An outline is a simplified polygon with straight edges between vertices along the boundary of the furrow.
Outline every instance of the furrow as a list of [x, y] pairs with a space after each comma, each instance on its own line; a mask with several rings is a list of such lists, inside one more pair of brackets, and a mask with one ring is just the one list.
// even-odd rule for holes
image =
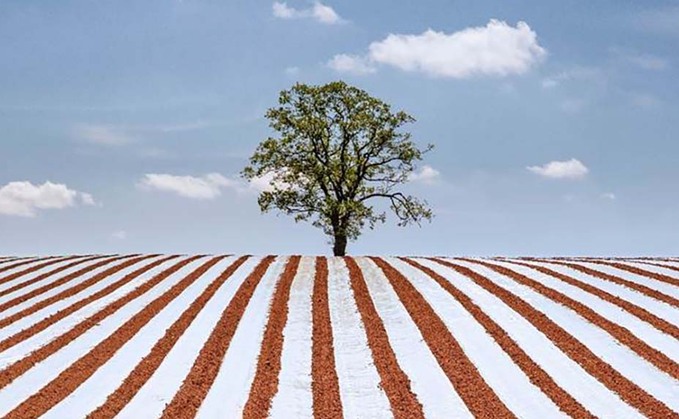
[[96, 346], [89, 352], [67, 368], [55, 379], [45, 386], [37, 393], [27, 399], [5, 416], [9, 419], [14, 418], [36, 417], [42, 415], [72, 392], [89, 377], [158, 313], [215, 264], [221, 260], [224, 256], [219, 256], [210, 259], [184, 278], [161, 296], [149, 304]]
[[[74, 261], [63, 265], [25, 281], [19, 283], [0, 291], [0, 298], [6, 296], [47, 279], [50, 280], [58, 274], [76, 267], [84, 263], [105, 258], [103, 256], [93, 256]], [[4, 306], [3, 302], [0, 307]], [[1, 307], [0, 311], [2, 311]]]
[[[87, 297], [77, 301], [69, 306], [41, 320], [35, 324], [1, 341], [0, 342], [0, 352], [4, 351], [11, 347], [32, 337], [54, 324], [86, 306], [112, 293], [130, 282], [146, 272], [170, 260], [177, 258], [179, 256], [174, 255], [157, 260], [132, 272], [101, 290]], [[0, 328], [5, 327], [11, 323], [15, 322], [40, 310], [43, 302], [16, 314], [16, 319], [8, 318], [0, 320]], [[110, 268], [98, 274], [99, 279], [107, 278], [139, 262], [141, 260], [131, 260]]]
[[609, 266], [631, 273], [651, 279], [669, 284], [675, 286], [679, 286], [679, 279], [666, 275], [654, 272], [619, 262], [613, 262], [602, 260], [591, 260], [589, 262], [601, 265]]
[[0, 373], [0, 389], [3, 389], [35, 365], [66, 346], [71, 342], [88, 331], [132, 301], [144, 294], [160, 283], [174, 273], [195, 260], [201, 258], [201, 256], [195, 256], [178, 262], [169, 268], [158, 274], [148, 281], [136, 288], [131, 292], [111, 303], [93, 315], [85, 319], [69, 330], [48, 343], [32, 352], [26, 356], [4, 368]]
[[278, 378], [278, 389], [272, 401], [269, 417], [274, 418], [288, 418], [313, 419], [312, 372], [312, 295], [316, 257], [305, 256], [301, 258], [299, 266], [291, 287], [290, 296], [287, 304], [288, 308], [288, 318], [283, 334], [284, 338], [281, 356], [281, 368]]
[[676, 308], [679, 308], [679, 300], [656, 290], [629, 280], [624, 279], [614, 275], [609, 274], [574, 263], [555, 260], [548, 260], [534, 259], [530, 258], [531, 261], [550, 263], [568, 267], [583, 273], [632, 289], [647, 296], [668, 304]]
[[502, 327], [495, 322], [463, 292], [433, 270], [409, 258], [400, 258], [400, 259], [423, 272], [436, 282], [439, 286], [458, 301], [484, 328], [530, 379], [532, 383], [538, 387], [565, 413], [572, 417], [579, 418], [592, 418], [595, 417], [567, 392], [556, 383], [553, 378], [534, 361], [521, 348], [507, 333]]
[[292, 283], [300, 262], [300, 256], [293, 256], [288, 261], [281, 277], [278, 281], [269, 313], [269, 318], [266, 326], [258, 360], [257, 368], [254, 379], [250, 388], [250, 394], [243, 411], [243, 418], [257, 419], [268, 416], [272, 401], [278, 389], [278, 379], [281, 368], [281, 359], [283, 344], [283, 333], [288, 317], [288, 304]]
[[248, 303], [260, 281], [275, 258], [269, 255], [257, 266], [242, 285], [223, 313], [219, 321], [203, 347], [191, 370], [173, 399], [166, 407], [162, 414], [163, 418], [188, 417], [194, 417], [218, 374], [220, 366]]
[[652, 347], [625, 328], [603, 317], [587, 306], [539, 282], [506, 267], [480, 260], [461, 258], [461, 260], [480, 265], [490, 269], [534, 290], [544, 296], [556, 302], [569, 308], [588, 321], [605, 331], [617, 340], [631, 349], [641, 357], [675, 379], [679, 379], [679, 365], [662, 352]]
[[[201, 311], [219, 289], [244, 262], [248, 257], [244, 256], [234, 261], [230, 261], [225, 270], [218, 265], [213, 265], [212, 271], [219, 270], [202, 275], [200, 281], [194, 282], [188, 290], [172, 304], [183, 306], [185, 300], [191, 303], [183, 310], [167, 329], [150, 323], [144, 326], [148, 329], [161, 329], [156, 332], [147, 332], [147, 334], [156, 333], [164, 333], [157, 340], [149, 339], [148, 335], [140, 336], [145, 330], [140, 331], [133, 341], [116, 354], [109, 364], [100, 370], [83, 386], [76, 391], [82, 394], [89, 394], [92, 401], [88, 406], [79, 406], [78, 416], [83, 416], [90, 406], [97, 405], [97, 398], [104, 402], [89, 414], [89, 418], [114, 417], [119, 413], [157, 370], [160, 365]], [[68, 412], [74, 412], [76, 403], [62, 403], [48, 413], [52, 417], [59, 417]], [[172, 316], [173, 307], [167, 306], [162, 314], [155, 317], [153, 321], [160, 322], [167, 321], [162, 318]], [[106, 381], [104, 377], [118, 374], [121, 384], [116, 384], [119, 382], [100, 384]], [[130, 360], [130, 354], [138, 354], [139, 362]], [[148, 353], [144, 346], [153, 344]], [[201, 281], [210, 283], [203, 288]], [[197, 297], [192, 297], [194, 292]]]
[[0, 284], [4, 284], [27, 275], [58, 263], [84, 257], [82, 256], [71, 256], [67, 257], [54, 257], [31, 259], [0, 268], [0, 273], [27, 265], [32, 263], [41, 262], [22, 270], [13, 272], [1, 278], [0, 279]]
[[515, 260], [506, 260], [506, 262], [532, 269], [543, 274], [551, 276], [600, 298], [619, 307], [651, 325], [657, 329], [679, 340], [679, 327], [651, 313], [644, 308], [596, 287], [544, 266], [535, 265]]
[[469, 359], [442, 320], [424, 298], [403, 275], [379, 257], [371, 258], [382, 270], [418, 327], [429, 347], [456, 390], [474, 416], [492, 418], [514, 418], [515, 416], [499, 398], [484, 380], [475, 366]]
[[[46, 285], [6, 302], [5, 304], [0, 305], [0, 312], [5, 311], [5, 316], [0, 321], [0, 329], [4, 328], [13, 323], [58, 301], [72, 296], [104, 279], [107, 275], [102, 274], [110, 271], [114, 273], [147, 259], [151, 258], [156, 256], [141, 256], [136, 258], [125, 260], [127, 257], [109, 259], [98, 262], [92, 265], [58, 279]], [[104, 267], [121, 260], [125, 261], [102, 272], [97, 273], [90, 278], [71, 287], [60, 291], [56, 288], [62, 286]], [[43, 298], [51, 290], [53, 295], [48, 295], [43, 299], [39, 301], [30, 301], [42, 295]], [[29, 306], [24, 308], [19, 305]]]
[[313, 287], [312, 306], [313, 327], [312, 336], [312, 377], [313, 411], [315, 417], [334, 419], [343, 418], [342, 407], [339, 390], [339, 384], [336, 367], [328, 295], [328, 263], [326, 258], [319, 256], [316, 260], [315, 278]]
[[541, 331], [565, 353], [579, 364], [589, 373], [594, 376], [612, 390], [619, 394], [621, 398], [639, 410], [645, 415], [652, 417], [672, 417], [676, 414], [663, 403], [649, 394], [638, 385], [624, 376], [610, 365], [599, 358], [585, 345], [566, 331], [546, 315], [537, 310], [528, 303], [485, 277], [466, 267], [436, 258], [430, 259], [446, 267], [448, 267], [469, 278], [485, 289], [498, 297], [506, 304], [529, 321]]
[[380, 384], [389, 399], [392, 412], [396, 418], [424, 418], [423, 408], [416, 395], [412, 392], [410, 380], [398, 363], [394, 350], [391, 346], [382, 320], [379, 316], [370, 295], [361, 270], [353, 258], [345, 257], [344, 260], [349, 270], [351, 288], [367, 335], [368, 345], [371, 350], [374, 362], [381, 379]]

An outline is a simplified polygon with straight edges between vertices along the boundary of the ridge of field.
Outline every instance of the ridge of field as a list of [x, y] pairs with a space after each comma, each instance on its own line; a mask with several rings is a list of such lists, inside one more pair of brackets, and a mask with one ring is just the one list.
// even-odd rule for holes
[[0, 416], [11, 418], [42, 417], [136, 418], [149, 417], [341, 418], [544, 417], [679, 418], [679, 258], [505, 258], [272, 256], [132, 254], [37, 257], [0, 256]]

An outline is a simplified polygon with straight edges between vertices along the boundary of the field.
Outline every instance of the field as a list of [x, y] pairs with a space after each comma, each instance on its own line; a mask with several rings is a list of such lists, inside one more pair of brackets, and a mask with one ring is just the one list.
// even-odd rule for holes
[[679, 417], [679, 258], [611, 259], [519, 259], [358, 257], [354, 258], [154, 255], [90, 255], [41, 258], [0, 258], [0, 415], [12, 418], [149, 417], [289, 418], [476, 417], [494, 418], [611, 417]]

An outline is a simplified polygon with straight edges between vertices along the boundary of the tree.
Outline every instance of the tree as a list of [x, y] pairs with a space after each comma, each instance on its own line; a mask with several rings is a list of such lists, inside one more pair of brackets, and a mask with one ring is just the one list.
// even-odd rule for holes
[[433, 214], [425, 202], [397, 190], [398, 186], [407, 182], [415, 167], [414, 163], [421, 160], [424, 153], [432, 149], [432, 144], [421, 150], [412, 142], [410, 133], [401, 131], [403, 126], [416, 120], [403, 111], [393, 112], [389, 105], [358, 88], [337, 80], [326, 85], [316, 86], [297, 83], [291, 89], [280, 92], [279, 106], [268, 109], [266, 114], [270, 127], [278, 133], [278, 137], [270, 137], [261, 142], [240, 175], [249, 180], [269, 180], [269, 187], [259, 195], [258, 202], [262, 211], [267, 212], [275, 208], [299, 221], [310, 221], [333, 239], [333, 253], [337, 256], [345, 255], [348, 240], [356, 240], [366, 225], [371, 229], [386, 220], [386, 212], [375, 208], [371, 203], [381, 199], [386, 201], [398, 220], [398, 225], [403, 226], [431, 219]]

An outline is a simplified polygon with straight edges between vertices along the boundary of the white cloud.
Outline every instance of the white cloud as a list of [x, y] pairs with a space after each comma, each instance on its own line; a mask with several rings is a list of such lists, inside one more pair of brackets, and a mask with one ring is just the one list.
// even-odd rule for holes
[[546, 50], [538, 44], [536, 33], [524, 22], [520, 22], [514, 27], [503, 21], [492, 19], [484, 27], [471, 27], [450, 34], [435, 31], [430, 29], [418, 35], [389, 34], [385, 39], [370, 44], [368, 54], [362, 59], [367, 63], [389, 65], [408, 72], [420, 72], [430, 76], [462, 79], [477, 76], [495, 76], [500, 77], [516, 74], [523, 74], [539, 63], [547, 54]]
[[617, 199], [617, 196], [613, 193], [609, 192], [607, 193], [603, 193], [600, 197], [603, 199], [612, 201]]
[[544, 177], [555, 179], [582, 179], [588, 174], [589, 170], [584, 164], [575, 158], [574, 158], [566, 161], [553, 161], [540, 166], [530, 166], [525, 168], [531, 172]]
[[[280, 172], [268, 172], [260, 176], [255, 177], [249, 181], [247, 187], [250, 191], [259, 192], [272, 191], [276, 189], [282, 190], [293, 189], [294, 186], [283, 181], [275, 181], [276, 173], [287, 174], [285, 169]], [[298, 182], [304, 182], [308, 179], [301, 176], [297, 176]]]
[[312, 11], [312, 16], [317, 20], [322, 23], [333, 24], [341, 22], [341, 19], [337, 13], [330, 7], [319, 2], [315, 2]]
[[108, 146], [119, 146], [128, 144], [136, 140], [124, 130], [118, 127], [103, 125], [97, 125], [83, 124], [85, 125], [80, 125], [75, 128], [75, 135], [82, 141], [97, 145]]
[[153, 189], [161, 191], [174, 193], [185, 198], [209, 200], [214, 199], [221, 195], [222, 188], [238, 188], [238, 181], [224, 177], [223, 175], [216, 173], [212, 173], [201, 177], [187, 176], [180, 176], [168, 174], [146, 174], [138, 184], [141, 189]]
[[272, 8], [273, 15], [278, 18], [283, 19], [312, 19], [325, 24], [335, 24], [340, 23], [343, 21], [333, 8], [317, 1], [315, 1], [312, 7], [304, 9], [298, 9], [288, 6], [286, 2], [274, 2]]
[[368, 60], [363, 57], [344, 54], [337, 54], [326, 64], [335, 71], [358, 75], [362, 75], [374, 73], [377, 71], [376, 67]]
[[65, 184], [58, 184], [47, 181], [41, 185], [35, 185], [27, 181], [20, 181], [18, 182], [11, 182], [0, 188], [0, 215], [6, 215], [28, 217], [33, 217], [37, 215], [38, 210], [51, 209], [62, 209], [75, 206], [79, 204], [88, 205], [96, 205], [93, 197], [89, 194], [80, 192], [70, 189]]
[[440, 172], [428, 165], [424, 165], [419, 171], [412, 173], [409, 177], [409, 181], [420, 182], [428, 184], [434, 183], [436, 180], [440, 178]]
[[123, 230], [119, 230], [112, 233], [111, 236], [113, 239], [120, 240], [125, 240], [128, 236], [127, 232]]

